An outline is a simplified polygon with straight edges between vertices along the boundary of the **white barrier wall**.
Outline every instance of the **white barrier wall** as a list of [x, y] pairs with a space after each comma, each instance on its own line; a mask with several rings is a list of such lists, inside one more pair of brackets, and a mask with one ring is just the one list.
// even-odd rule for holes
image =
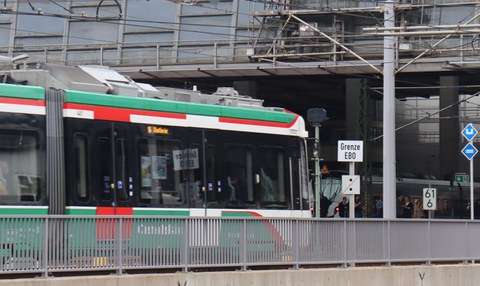
[[474, 264], [466, 265], [415, 266], [367, 267], [307, 269], [290, 270], [252, 271], [218, 272], [159, 274], [149, 274], [90, 276], [85, 277], [51, 278], [17, 279], [13, 280], [0, 280], [0, 286], [85, 286], [177, 286], [351, 286], [407, 286], [469, 286], [480, 285], [480, 265]]

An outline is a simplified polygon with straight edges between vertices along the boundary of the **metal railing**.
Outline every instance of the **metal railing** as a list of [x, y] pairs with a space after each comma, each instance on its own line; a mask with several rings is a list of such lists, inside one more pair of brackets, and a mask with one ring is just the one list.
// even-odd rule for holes
[[43, 217], [24, 216], [20, 217], [2, 216], [0, 220], [0, 250], [1, 255], [0, 274], [23, 273], [43, 273], [44, 277], [56, 272], [70, 272], [102, 270], [123, 273], [133, 270], [163, 269], [168, 268], [187, 271], [194, 268], [204, 268], [235, 267], [241, 269], [259, 266], [290, 266], [296, 268], [308, 265], [327, 265], [352, 266], [356, 264], [380, 264], [387, 265], [398, 263], [473, 262], [480, 258], [480, 246], [477, 242], [480, 232], [480, 223], [466, 220], [439, 220], [299, 219], [235, 218], [128, 217], [47, 216]]
[[[170, 65], [207, 64], [215, 67], [223, 63], [248, 63], [252, 61], [261, 61], [275, 65], [277, 59], [292, 62], [309, 60], [314, 61], [328, 62], [330, 66], [334, 66], [344, 61], [351, 65], [352, 56], [335, 48], [335, 45], [319, 37], [309, 37], [309, 42], [293, 37], [287, 37], [275, 40], [266, 38], [254, 44], [250, 41], [185, 41], [149, 42], [77, 45], [72, 44], [54, 45], [25, 45], [13, 47], [0, 47], [0, 55], [11, 57], [22, 54], [29, 54], [28, 62], [67, 65], [103, 65], [115, 67], [137, 67], [146, 66], [157, 69]], [[443, 57], [440, 59], [428, 58], [429, 63], [435, 60], [444, 64], [447, 57], [452, 64], [471, 64], [477, 62], [479, 42], [475, 36], [461, 35], [452, 37], [435, 48], [434, 52]], [[360, 37], [347, 38], [342, 41], [344, 45], [364, 58], [370, 60], [382, 60], [383, 40], [377, 36], [365, 37]], [[427, 44], [432, 45], [438, 41], [439, 37], [417, 37], [410, 40], [399, 48], [400, 58], [409, 59], [424, 51]]]

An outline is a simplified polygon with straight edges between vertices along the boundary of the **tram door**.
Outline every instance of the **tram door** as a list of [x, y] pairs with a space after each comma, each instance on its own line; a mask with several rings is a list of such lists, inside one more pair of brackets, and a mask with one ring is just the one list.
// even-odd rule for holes
[[132, 147], [127, 139], [126, 131], [116, 127], [112, 122], [110, 136], [100, 137], [98, 141], [98, 153], [99, 157], [95, 162], [97, 168], [99, 168], [99, 180], [101, 185], [98, 196], [98, 205], [104, 206], [117, 207], [133, 206], [134, 190], [133, 172], [129, 154]]

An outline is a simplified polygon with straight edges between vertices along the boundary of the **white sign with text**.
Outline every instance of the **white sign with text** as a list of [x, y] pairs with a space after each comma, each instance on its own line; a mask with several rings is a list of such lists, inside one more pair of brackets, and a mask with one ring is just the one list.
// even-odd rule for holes
[[423, 209], [426, 210], [436, 210], [437, 206], [437, 201], [436, 197], [437, 189], [435, 188], [423, 188]]
[[339, 140], [338, 142], [338, 146], [337, 161], [340, 162], [363, 162], [363, 141], [357, 140]]
[[194, 149], [174, 150], [172, 151], [173, 159], [174, 170], [178, 170], [197, 169], [199, 168], [199, 157], [198, 150], [199, 149], [195, 148]]

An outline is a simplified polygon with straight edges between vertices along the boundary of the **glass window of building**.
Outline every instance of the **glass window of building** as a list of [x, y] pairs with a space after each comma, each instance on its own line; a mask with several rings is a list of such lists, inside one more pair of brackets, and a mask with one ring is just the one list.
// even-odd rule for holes
[[110, 23], [101, 22], [83, 21], [71, 21], [69, 28], [69, 36], [68, 38], [69, 44], [79, 44], [83, 45], [88, 44], [112, 44], [117, 42], [118, 33], [118, 29], [117, 25], [113, 25]]
[[[78, 2], [76, 2], [74, 7], [72, 4], [72, 11], [78, 15], [85, 15], [88, 17], [97, 17], [100, 19], [109, 19], [109, 22], [101, 21], [91, 21], [71, 20], [69, 26], [68, 44], [79, 44], [83, 45], [88, 44], [102, 44], [117, 43], [119, 30], [118, 26], [114, 21], [120, 17], [120, 8], [116, 5], [103, 5], [99, 7], [97, 4], [93, 5], [82, 5]], [[98, 16], [97, 13], [97, 7], [98, 9]]]
[[140, 6], [139, 1], [127, 1], [126, 12], [126, 18], [127, 20], [125, 28], [125, 32], [136, 32], [153, 31], [161, 29], [164, 30], [174, 30], [176, 15], [177, 4], [169, 1], [143, 1]]
[[189, 16], [187, 17], [185, 16], [180, 19], [180, 30], [179, 39], [182, 41], [192, 41], [225, 40], [229, 40], [230, 36], [231, 22], [231, 16], [229, 15], [226, 16], [222, 15], [211, 15], [207, 17], [205, 16]]
[[[23, 13], [17, 14], [16, 33], [17, 36], [33, 36], [38, 37], [55, 35], [60, 37], [63, 36], [64, 28], [64, 19], [62, 15], [68, 16], [70, 13], [61, 7], [50, 1], [29, 1], [28, 3], [25, 1], [18, 1], [18, 11]], [[52, 15], [58, 15], [61, 17], [55, 17]], [[38, 13], [43, 12], [44, 14]]]
[[9, 45], [9, 40], [10, 30], [11, 24], [6, 21], [2, 21], [3, 17], [2, 18], [0, 14], [0, 46], [4, 47], [8, 47]]

